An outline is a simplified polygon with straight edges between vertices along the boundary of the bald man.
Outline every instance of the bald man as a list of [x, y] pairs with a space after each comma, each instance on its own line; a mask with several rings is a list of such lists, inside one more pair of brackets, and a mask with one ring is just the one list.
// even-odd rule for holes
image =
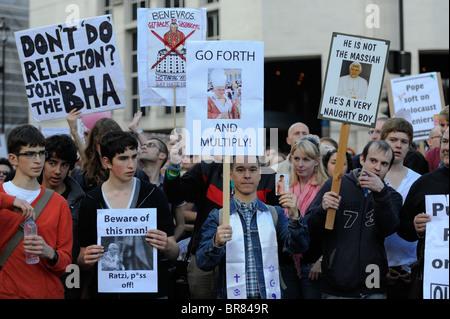
[[440, 143], [442, 135], [440, 126], [435, 126], [430, 132], [429, 137], [427, 140], [428, 146], [429, 144], [429, 149], [434, 149], [432, 148], [440, 147]]

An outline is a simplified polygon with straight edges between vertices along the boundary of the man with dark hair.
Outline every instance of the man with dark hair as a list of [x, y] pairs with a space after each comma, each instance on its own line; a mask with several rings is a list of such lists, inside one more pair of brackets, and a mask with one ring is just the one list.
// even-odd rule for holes
[[[78, 160], [77, 148], [72, 138], [66, 134], [49, 136], [45, 141], [45, 147], [48, 154], [43, 168], [41, 185], [56, 192], [62, 196], [67, 200], [72, 216], [73, 232], [74, 236], [73, 240], [72, 257], [72, 263], [76, 264], [77, 258], [79, 251], [79, 246], [78, 237], [76, 233], [76, 228], [78, 221], [79, 208], [82, 200], [85, 196], [85, 193], [81, 187], [69, 174]], [[80, 297], [80, 289], [66, 287], [65, 295], [66, 299], [75, 299]], [[66, 275], [61, 280], [65, 283]]]
[[158, 185], [163, 184], [164, 177], [161, 173], [161, 168], [164, 166], [168, 159], [169, 154], [167, 146], [164, 142], [157, 138], [148, 138], [145, 142], [141, 144], [141, 149], [139, 159], [142, 164], [142, 168], [149, 178], [151, 183]]
[[[89, 284], [89, 294], [91, 298], [106, 298], [110, 299], [147, 297], [152, 298], [162, 298], [168, 296], [168, 285], [169, 281], [168, 262], [177, 259], [179, 248], [173, 236], [173, 222], [166, 197], [163, 191], [154, 185], [134, 177], [137, 167], [137, 156], [138, 142], [134, 135], [128, 132], [118, 131], [113, 131], [105, 134], [100, 141], [101, 160], [109, 172], [109, 177], [105, 182], [88, 193], [81, 205], [78, 227], [78, 233], [81, 247], [77, 262], [83, 270], [93, 271], [93, 275]], [[133, 208], [157, 208], [157, 229], [149, 229], [145, 235], [145, 242], [158, 250], [158, 293], [150, 294], [126, 294], [98, 293], [97, 267], [93, 267], [103, 256], [104, 248], [97, 244], [97, 209], [121, 209], [125, 210]], [[145, 254], [145, 248], [137, 244], [137, 238], [133, 245], [134, 251]]]
[[[370, 141], [365, 147], [360, 159], [362, 169], [356, 169], [343, 176], [341, 181], [340, 194], [331, 191], [331, 178], [323, 185], [307, 212], [306, 217], [309, 230], [312, 236], [317, 236], [322, 239], [323, 253], [322, 267], [323, 283], [323, 298], [372, 298], [386, 298], [385, 284], [388, 268], [384, 246], [384, 239], [395, 232], [399, 224], [399, 214], [402, 204], [402, 196], [391, 187], [386, 185], [383, 179], [394, 161], [394, 153], [389, 145], [384, 141]], [[333, 230], [324, 230], [328, 208], [337, 210]]]
[[[261, 299], [278, 299], [282, 298], [279, 268], [279, 251], [289, 254], [304, 253], [309, 247], [309, 235], [305, 222], [298, 209], [296, 196], [289, 192], [283, 192], [280, 198], [280, 206], [268, 207], [258, 199], [257, 191], [261, 177], [260, 163], [256, 156], [234, 156], [233, 162], [230, 166], [230, 179], [234, 184], [235, 191], [230, 203], [230, 225], [222, 224], [221, 212], [217, 209], [212, 210], [202, 227], [202, 238], [196, 253], [198, 267], [205, 271], [211, 271], [220, 265], [218, 298]], [[287, 209], [289, 214], [289, 220], [284, 214], [282, 207]]]
[[[169, 166], [166, 172], [164, 183], [164, 188], [169, 200], [173, 203], [178, 203], [184, 200], [190, 205], [195, 204], [196, 212], [194, 228], [188, 248], [189, 264], [187, 268], [190, 293], [192, 299], [215, 299], [217, 296], [218, 271], [203, 271], [197, 267], [195, 254], [201, 239], [202, 226], [209, 214], [214, 208], [219, 209], [223, 207], [223, 166], [221, 162], [207, 162], [203, 161], [195, 165], [188, 171], [184, 175], [180, 176], [180, 171], [181, 155], [178, 153], [181, 147], [179, 143], [175, 143], [170, 152]], [[257, 190], [257, 195], [259, 199], [266, 204], [274, 205], [278, 205], [278, 199], [275, 195], [275, 172], [269, 168], [272, 173], [262, 174]], [[231, 192], [234, 192], [230, 184]]]
[[[10, 298], [51, 299], [64, 298], [64, 288], [59, 277], [64, 274], [67, 266], [72, 262], [71, 253], [73, 239], [71, 214], [66, 200], [55, 192], [50, 192], [49, 199], [41, 213], [35, 218], [38, 231], [37, 236], [27, 236], [14, 249], [4, 264], [0, 272], [0, 299]], [[14, 178], [10, 181], [0, 185], [0, 192], [15, 196], [26, 201], [34, 207], [49, 193], [44, 187], [40, 185], [37, 179], [41, 174], [47, 152], [45, 148], [45, 138], [39, 130], [31, 125], [21, 125], [13, 129], [8, 136], [8, 142], [9, 160], [16, 169]], [[0, 253], [4, 251], [6, 246], [14, 236], [24, 220], [22, 216], [7, 208], [3, 208], [0, 212]], [[25, 260], [26, 253], [40, 256], [39, 264], [34, 265], [28, 265]]]
[[[381, 117], [376, 120], [375, 128], [370, 128], [368, 132], [371, 141], [378, 140], [380, 140], [381, 133], [381, 129], [384, 124], [388, 119], [388, 117]], [[358, 154], [352, 157], [353, 163], [353, 167], [356, 168], [361, 168], [360, 157], [361, 154]]]

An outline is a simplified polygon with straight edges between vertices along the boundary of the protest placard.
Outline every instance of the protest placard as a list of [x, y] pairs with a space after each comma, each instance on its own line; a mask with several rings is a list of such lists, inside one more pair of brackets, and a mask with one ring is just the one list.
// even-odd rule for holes
[[213, 155], [254, 155], [263, 156], [265, 147], [264, 134], [264, 112], [263, 91], [264, 69], [264, 42], [246, 41], [191, 41], [189, 45], [187, 71], [187, 94], [186, 125], [187, 134], [185, 144], [187, 154], [208, 156]]
[[374, 127], [379, 107], [379, 102], [389, 50], [390, 41], [338, 33], [333, 33], [332, 37], [324, 87], [318, 117], [325, 120], [331, 120], [351, 124]]
[[8, 156], [8, 152], [7, 147], [6, 138], [5, 134], [0, 134], [0, 157], [7, 158]]
[[[388, 55], [390, 42], [386, 40], [344, 34], [333, 32], [332, 37], [324, 86], [318, 118], [328, 120], [342, 122], [336, 161], [331, 191], [339, 193], [349, 134], [351, 124], [374, 127], [377, 117], [380, 97]], [[330, 230], [334, 228], [335, 209], [328, 209], [325, 228]]]
[[188, 47], [188, 42], [192, 40], [206, 40], [206, 8], [139, 8], [137, 21], [138, 25], [138, 48], [137, 53], [140, 102], [140, 106], [163, 105], [185, 105], [186, 93], [186, 66]]
[[423, 299], [450, 299], [449, 282], [449, 194], [445, 195], [427, 195], [425, 199], [426, 201], [426, 213], [430, 215], [431, 220], [426, 227], [424, 263], [423, 290]]
[[445, 105], [443, 93], [441, 77], [439, 72], [431, 72], [411, 76], [407, 76], [393, 79], [387, 82], [389, 106], [390, 113], [392, 117], [406, 110], [409, 115], [408, 119], [413, 126], [414, 130], [413, 140], [416, 141], [427, 139], [431, 130], [435, 125], [436, 119], [439, 113]]
[[155, 208], [148, 208], [144, 209], [102, 209], [97, 211], [97, 244], [103, 246], [105, 251], [102, 257], [98, 263], [98, 292], [117, 292], [124, 293], [131, 292], [135, 293], [140, 292], [145, 293], [158, 292], [158, 286], [157, 249], [154, 248], [145, 241], [145, 235], [149, 229], [157, 229], [156, 220], [157, 213]]
[[16, 42], [24, 79], [26, 92], [34, 120], [41, 121], [65, 117], [73, 108], [82, 109], [83, 114], [93, 113], [122, 108], [126, 105], [124, 95], [126, 88], [114, 33], [111, 15], [107, 15], [76, 21], [72, 25], [60, 24], [39, 28], [15, 32]]

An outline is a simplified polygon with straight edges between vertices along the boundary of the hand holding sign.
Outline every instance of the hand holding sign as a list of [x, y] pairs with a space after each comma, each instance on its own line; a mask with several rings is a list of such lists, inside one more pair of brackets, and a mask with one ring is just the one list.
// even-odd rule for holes
[[299, 213], [297, 201], [297, 196], [289, 191], [286, 191], [281, 194], [281, 196], [279, 200], [280, 205], [284, 208], [287, 208], [289, 213], [290, 217], [294, 219], [298, 219], [299, 217]]
[[426, 224], [431, 221], [431, 218], [429, 214], [422, 213], [415, 216], [413, 222], [416, 233], [423, 235], [423, 234], [426, 230]]
[[81, 248], [80, 255], [82, 257], [81, 262], [81, 264], [87, 265], [91, 266], [99, 261], [103, 255], [104, 251], [103, 247], [99, 245], [91, 245], [85, 248]]
[[326, 211], [328, 211], [330, 209], [335, 210], [335, 211], [339, 209], [339, 205], [341, 200], [341, 196], [340, 196], [336, 193], [332, 191], [330, 191], [325, 193], [322, 199], [322, 209]]
[[225, 245], [228, 242], [232, 240], [232, 227], [229, 225], [220, 225], [217, 229], [216, 234], [214, 238], [214, 245], [217, 247], [221, 247]]

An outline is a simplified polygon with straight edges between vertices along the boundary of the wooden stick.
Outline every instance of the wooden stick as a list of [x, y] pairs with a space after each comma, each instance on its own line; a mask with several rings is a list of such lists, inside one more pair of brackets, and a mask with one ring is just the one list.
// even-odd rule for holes
[[174, 86], [173, 89], [174, 100], [173, 105], [173, 114], [174, 126], [174, 130], [176, 133], [176, 86]]
[[224, 155], [223, 158], [223, 209], [222, 224], [225, 225], [229, 225], [230, 207], [230, 156], [228, 155]]
[[[350, 128], [351, 124], [342, 123], [339, 141], [338, 145], [337, 156], [333, 177], [331, 189], [335, 193], [339, 194], [340, 188], [343, 172], [344, 163], [345, 163], [347, 147]], [[327, 215], [325, 224], [325, 228], [331, 230], [334, 228], [334, 223], [336, 212], [336, 210], [330, 208], [327, 212]]]

